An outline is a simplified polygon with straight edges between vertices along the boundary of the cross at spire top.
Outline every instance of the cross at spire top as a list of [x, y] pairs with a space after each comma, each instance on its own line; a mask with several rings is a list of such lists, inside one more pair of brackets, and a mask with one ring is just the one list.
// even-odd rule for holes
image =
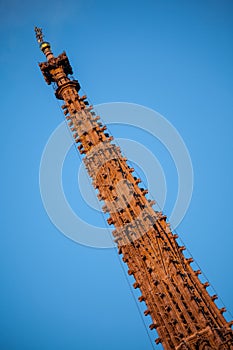
[[35, 30], [37, 42], [40, 44], [44, 41], [43, 38], [44, 36], [43, 35], [42, 28], [37, 27], [35, 26], [34, 30], [35, 28]]

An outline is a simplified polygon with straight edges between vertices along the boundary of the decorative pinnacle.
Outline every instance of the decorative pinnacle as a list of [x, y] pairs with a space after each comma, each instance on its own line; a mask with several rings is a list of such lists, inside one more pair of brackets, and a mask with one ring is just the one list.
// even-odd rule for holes
[[36, 37], [38, 43], [40, 44], [44, 41], [43, 38], [42, 28], [37, 27], [33, 28], [35, 29]]

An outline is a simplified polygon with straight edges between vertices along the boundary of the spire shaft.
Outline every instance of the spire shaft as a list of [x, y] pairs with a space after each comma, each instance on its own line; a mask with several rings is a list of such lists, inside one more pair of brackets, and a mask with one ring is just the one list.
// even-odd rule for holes
[[206, 289], [209, 284], [201, 282], [198, 277], [200, 271], [194, 271], [191, 265], [193, 258], [186, 258], [182, 252], [185, 248], [177, 243], [178, 236], [171, 231], [165, 215], [154, 210], [152, 201], [146, 198], [147, 191], [137, 185], [142, 181], [133, 175], [134, 169], [130, 167], [110, 135], [105, 132], [106, 126], [101, 123], [84, 96], [79, 95], [80, 86], [77, 80], [69, 79], [72, 71], [68, 58], [64, 53], [52, 58], [49, 43], [43, 41], [42, 30], [37, 28], [36, 33], [38, 42], [42, 51], [47, 56], [47, 61], [39, 64], [41, 70], [47, 84], [54, 83], [56, 90], [55, 94], [57, 98], [64, 101], [63, 110], [69, 126], [79, 150], [80, 154], [84, 155], [83, 161], [94, 186], [98, 191], [98, 199], [105, 202], [103, 211], [109, 213], [108, 224], [114, 225], [115, 229], [112, 233], [123, 260], [129, 266], [128, 274], [134, 276], [135, 282], [132, 287], [140, 289], [142, 295], [138, 298], [140, 302], [145, 301], [147, 308], [144, 312], [145, 316], [150, 315], [152, 322], [149, 329], [156, 329], [159, 337], [155, 340], [156, 344], [162, 343], [165, 350], [233, 350], [233, 334], [230, 327], [232, 323], [226, 321], [222, 314], [226, 310], [223, 308], [219, 310], [214, 302], [216, 295], [211, 297]]

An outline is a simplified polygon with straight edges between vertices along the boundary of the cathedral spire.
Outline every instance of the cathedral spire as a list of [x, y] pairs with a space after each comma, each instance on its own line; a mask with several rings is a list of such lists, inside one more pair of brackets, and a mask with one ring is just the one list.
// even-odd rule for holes
[[233, 333], [231, 329], [232, 323], [226, 321], [222, 314], [226, 308], [219, 309], [215, 303], [216, 295], [210, 296], [207, 290], [209, 283], [202, 283], [198, 276], [202, 272], [193, 270], [192, 265], [193, 259], [185, 257], [183, 253], [185, 247], [178, 244], [176, 240], [178, 236], [172, 232], [164, 214], [154, 210], [152, 201], [146, 198], [147, 191], [137, 185], [142, 181], [134, 175], [134, 169], [130, 167], [118, 146], [113, 142], [113, 137], [106, 132], [107, 127], [103, 125], [84, 96], [79, 95], [80, 86], [78, 81], [71, 78], [72, 70], [68, 58], [64, 52], [55, 58], [50, 49], [50, 44], [44, 41], [41, 28], [35, 28], [37, 40], [43, 53], [45, 54], [47, 61], [38, 64], [47, 84], [53, 83], [56, 97], [64, 102], [62, 107], [69, 126], [79, 150], [88, 173], [92, 180], [92, 184], [98, 191], [98, 199], [104, 201], [103, 211], [110, 215], [107, 221], [109, 225], [115, 225], [113, 236], [123, 260], [128, 266], [128, 274], [134, 276], [135, 282], [132, 286], [141, 290], [140, 302], [145, 302], [147, 308], [144, 312], [145, 316], [151, 317], [150, 329], [156, 329], [159, 337], [155, 339], [156, 344], [162, 343], [165, 350], [233, 350]]

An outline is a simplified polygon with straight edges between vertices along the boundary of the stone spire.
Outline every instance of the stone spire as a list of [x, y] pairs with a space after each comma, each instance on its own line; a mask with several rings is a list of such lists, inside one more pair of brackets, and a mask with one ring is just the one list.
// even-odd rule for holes
[[127, 164], [127, 159], [122, 156], [120, 148], [115, 145], [113, 138], [108, 133], [105, 126], [96, 115], [84, 96], [79, 95], [80, 86], [78, 80], [71, 80], [72, 69], [65, 52], [55, 58], [50, 49], [50, 44], [43, 41], [42, 29], [36, 28], [37, 40], [43, 53], [45, 54], [47, 61], [39, 64], [42, 73], [47, 84], [55, 83], [56, 89], [55, 96], [64, 102], [62, 107], [75, 141], [78, 145], [79, 152], [83, 155], [83, 161], [94, 186], [98, 191], [98, 199], [104, 201], [103, 211], [109, 213], [108, 224], [116, 226], [113, 235], [123, 260], [128, 266], [128, 274], [134, 276], [135, 282], [132, 287], [141, 289], [140, 302], [145, 302], [147, 308], [144, 312], [145, 316], [150, 315], [152, 322], [149, 329], [156, 329], [159, 336], [154, 342], [162, 344], [165, 350], [186, 350], [233, 349], [233, 334], [231, 328], [232, 323], [228, 323], [222, 315], [225, 309], [218, 309], [214, 301], [217, 297], [216, 295], [210, 296], [207, 291], [208, 283], [201, 283], [198, 277], [201, 271], [194, 271], [190, 264], [194, 261], [183, 256], [184, 246], [179, 246], [176, 241], [177, 235], [172, 233], [163, 213], [155, 211], [153, 207], [154, 202], [146, 198], [147, 190], [139, 187], [140, 179], [134, 176], [134, 169]]

